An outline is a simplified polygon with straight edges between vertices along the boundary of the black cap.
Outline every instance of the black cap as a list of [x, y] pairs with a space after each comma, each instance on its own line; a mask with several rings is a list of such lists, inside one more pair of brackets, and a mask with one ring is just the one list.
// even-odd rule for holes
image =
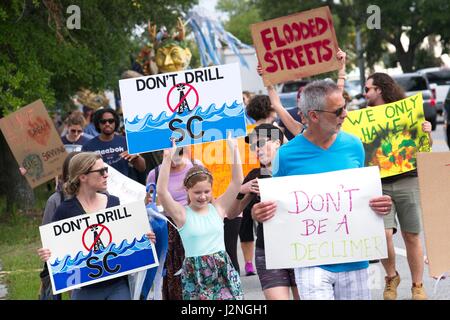
[[249, 144], [250, 136], [256, 135], [257, 138], [261, 137], [268, 138], [271, 140], [280, 140], [280, 144], [283, 144], [284, 136], [282, 130], [278, 127], [272, 124], [267, 123], [263, 123], [255, 127], [251, 133], [249, 135], [245, 137], [245, 142]]

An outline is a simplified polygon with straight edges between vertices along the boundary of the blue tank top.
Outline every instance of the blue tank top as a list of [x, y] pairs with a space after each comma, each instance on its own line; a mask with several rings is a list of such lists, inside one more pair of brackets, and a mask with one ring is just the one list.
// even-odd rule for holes
[[188, 206], [185, 207], [186, 211], [186, 223], [178, 230], [183, 243], [186, 257], [194, 257], [208, 255], [221, 251], [225, 251], [224, 238], [224, 231], [223, 222], [216, 209], [212, 204], [208, 204], [208, 214], [200, 214], [195, 212]]

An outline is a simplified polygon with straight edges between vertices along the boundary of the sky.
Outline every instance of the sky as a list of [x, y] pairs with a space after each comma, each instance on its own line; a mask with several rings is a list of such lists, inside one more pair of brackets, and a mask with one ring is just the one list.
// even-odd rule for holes
[[219, 14], [215, 9], [215, 7], [217, 4], [218, 0], [200, 0], [199, 2], [199, 6], [205, 8], [214, 18], [219, 19], [220, 15]]

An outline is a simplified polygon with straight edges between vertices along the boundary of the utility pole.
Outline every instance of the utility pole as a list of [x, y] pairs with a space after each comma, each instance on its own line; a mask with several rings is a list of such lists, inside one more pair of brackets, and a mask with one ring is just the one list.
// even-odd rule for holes
[[364, 57], [362, 48], [361, 37], [361, 29], [359, 24], [357, 24], [356, 27], [356, 48], [358, 61], [358, 65], [360, 73], [360, 79], [361, 93], [365, 92], [364, 91], [365, 79], [365, 74]]

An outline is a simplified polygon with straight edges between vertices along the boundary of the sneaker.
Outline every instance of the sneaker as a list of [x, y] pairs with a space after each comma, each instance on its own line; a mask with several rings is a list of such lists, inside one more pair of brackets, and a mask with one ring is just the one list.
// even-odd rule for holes
[[385, 300], [396, 300], [397, 298], [397, 288], [400, 283], [400, 277], [398, 273], [397, 271], [395, 277], [385, 277], [385, 288], [383, 294], [384, 301]]
[[418, 284], [413, 284], [412, 289], [411, 287], [412, 296], [412, 300], [427, 300], [427, 296], [422, 283]]
[[253, 266], [252, 262], [247, 262], [245, 265], [246, 276], [251, 276], [256, 274]]

